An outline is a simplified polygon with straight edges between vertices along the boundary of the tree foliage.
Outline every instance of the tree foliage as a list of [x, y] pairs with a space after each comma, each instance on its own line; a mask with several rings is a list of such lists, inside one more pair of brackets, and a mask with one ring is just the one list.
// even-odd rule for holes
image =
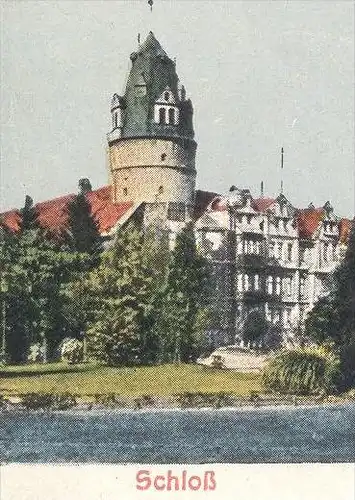
[[333, 343], [336, 352], [340, 355], [341, 363], [342, 378], [339, 385], [344, 389], [355, 384], [355, 269], [355, 225], [353, 221], [352, 230], [350, 236], [346, 254], [344, 260], [335, 272], [333, 282], [329, 295], [320, 299], [310, 313], [306, 321], [306, 332], [308, 336], [318, 344]]
[[172, 252], [168, 268], [167, 279], [160, 298], [160, 311], [156, 326], [161, 346], [161, 357], [163, 361], [186, 362], [193, 360], [200, 354], [202, 341], [201, 320], [201, 312], [207, 305], [210, 292], [210, 272], [208, 262], [197, 251], [194, 233], [192, 224], [187, 224], [176, 237], [175, 247]]
[[327, 350], [319, 348], [306, 348], [302, 349], [297, 349], [282, 351], [270, 360], [263, 373], [263, 383], [267, 389], [283, 393], [308, 395], [325, 394], [333, 392], [338, 385], [340, 374], [340, 362], [339, 357]]
[[0, 258], [2, 293], [2, 298], [5, 305], [5, 314], [1, 321], [5, 322], [6, 340], [6, 349], [10, 361], [15, 362], [24, 361], [27, 357], [29, 346], [34, 343], [39, 342], [45, 345], [45, 358], [49, 359], [54, 355], [56, 346], [66, 332], [66, 321], [63, 315], [61, 288], [81, 266], [86, 266], [86, 257], [79, 254], [68, 252], [62, 245], [46, 238], [40, 229], [26, 229], [16, 235], [3, 230], [0, 243]]
[[[152, 337], [151, 328], [154, 316], [155, 300], [164, 277], [165, 269], [163, 263], [164, 259], [162, 255], [158, 259], [159, 253], [165, 253], [160, 247], [161, 243], [131, 223], [119, 231], [113, 247], [104, 253], [100, 266], [89, 274], [84, 285], [86, 291], [91, 290], [85, 300], [91, 304], [91, 313], [87, 315], [88, 337], [88, 350], [97, 359], [106, 363], [111, 364], [147, 362], [157, 348]], [[155, 260], [156, 266], [152, 265]]]
[[91, 208], [85, 194], [80, 193], [69, 203], [67, 208], [68, 212], [68, 230], [69, 228], [68, 241], [69, 247], [74, 251], [84, 253], [91, 255], [96, 255], [100, 253], [102, 249], [102, 241], [97, 223], [91, 213]]

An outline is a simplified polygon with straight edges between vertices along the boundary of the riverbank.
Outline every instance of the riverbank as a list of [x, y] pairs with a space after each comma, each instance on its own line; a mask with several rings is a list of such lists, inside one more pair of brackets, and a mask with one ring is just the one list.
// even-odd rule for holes
[[242, 397], [229, 393], [202, 394], [198, 393], [185, 393], [173, 395], [169, 397], [161, 397], [144, 395], [138, 398], [132, 398], [111, 394], [103, 395], [99, 398], [90, 396], [78, 397], [70, 393], [58, 394], [44, 394], [29, 393], [24, 395], [3, 397], [0, 401], [0, 413], [34, 411], [47, 412], [68, 411], [78, 413], [89, 412], [93, 413], [108, 412], [116, 413], [121, 412], [149, 411], [154, 412], [184, 410], [229, 410], [274, 409], [318, 407], [324, 407], [348, 403], [355, 404], [355, 397], [353, 391], [339, 396], [323, 396], [325, 397], [253, 393], [248, 396]]

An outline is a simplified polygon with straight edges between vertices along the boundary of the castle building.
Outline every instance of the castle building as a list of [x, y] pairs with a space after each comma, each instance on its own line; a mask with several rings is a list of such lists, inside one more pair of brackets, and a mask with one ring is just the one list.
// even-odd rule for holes
[[132, 64], [127, 83], [124, 96], [114, 94], [111, 102], [112, 130], [107, 134], [109, 166], [114, 203], [132, 200], [136, 203], [154, 204], [154, 212], [159, 212], [164, 218], [179, 222], [185, 222], [186, 218], [191, 216], [195, 200], [195, 184], [196, 174], [195, 163], [196, 145], [192, 121], [193, 111], [191, 100], [187, 99], [184, 86], [179, 82], [174, 62], [170, 59], [151, 31], [146, 40], [130, 57]]
[[[329, 201], [322, 207], [296, 208], [282, 193], [274, 198], [252, 196], [249, 190], [232, 187], [226, 195], [195, 189], [196, 173], [195, 159], [197, 145], [194, 139], [192, 104], [177, 76], [175, 62], [169, 58], [151, 31], [147, 38], [130, 57], [132, 63], [124, 95], [113, 94], [111, 105], [112, 127], [107, 135], [110, 184], [93, 191], [88, 180], [81, 180], [81, 190], [85, 185], [85, 194], [103, 239], [112, 239], [122, 225], [138, 214], [144, 225], [156, 224], [169, 233], [171, 246], [178, 231], [190, 220], [195, 224], [197, 243], [202, 253], [213, 262], [216, 276], [216, 307], [221, 311], [222, 321], [211, 334], [217, 343], [241, 341], [246, 320], [254, 310], [265, 317], [269, 323], [280, 326], [285, 343], [294, 343], [296, 333], [302, 330], [307, 313], [322, 294], [326, 293], [334, 269], [343, 258], [352, 224], [350, 220], [337, 217]], [[68, 216], [66, 208], [75, 195], [69, 195], [36, 204], [38, 223], [49, 233], [59, 237], [67, 228]], [[17, 209], [0, 214], [0, 225], [12, 231], [19, 230], [21, 214]]]

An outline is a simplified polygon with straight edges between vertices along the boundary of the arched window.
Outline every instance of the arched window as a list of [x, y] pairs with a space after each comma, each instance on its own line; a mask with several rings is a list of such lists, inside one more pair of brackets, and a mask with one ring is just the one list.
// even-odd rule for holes
[[165, 91], [164, 96], [165, 101], [169, 101], [170, 94], [168, 93], [170, 92], [166, 92]]
[[129, 195], [128, 194], [128, 189], [125, 187], [123, 190], [124, 197], [125, 196]]
[[165, 108], [160, 108], [159, 111], [159, 123], [161, 124], [165, 124], [166, 122], [166, 112]]
[[272, 276], [268, 276], [267, 283], [267, 290], [268, 294], [272, 295], [273, 293], [273, 278]]
[[169, 124], [175, 124], [175, 112], [174, 108], [170, 108], [168, 112], [169, 122]]
[[280, 277], [276, 277], [276, 288], [275, 293], [278, 295], [282, 294], [281, 293], [281, 279]]
[[163, 190], [163, 186], [159, 186], [158, 192], [159, 194], [163, 194], [164, 188]]

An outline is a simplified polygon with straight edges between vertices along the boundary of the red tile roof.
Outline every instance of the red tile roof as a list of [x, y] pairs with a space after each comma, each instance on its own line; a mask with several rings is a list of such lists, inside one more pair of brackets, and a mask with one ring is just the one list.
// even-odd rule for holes
[[262, 197], [251, 200], [251, 204], [252, 208], [257, 211], [261, 212], [265, 212], [276, 200], [273, 198]]
[[319, 227], [321, 222], [324, 218], [325, 210], [322, 208], [309, 208], [298, 210], [296, 217], [299, 233], [299, 238], [311, 238]]
[[339, 241], [342, 243], [347, 243], [349, 239], [351, 230], [354, 223], [355, 223], [355, 219], [352, 221], [348, 219], [344, 218], [342, 218], [339, 222], [338, 226], [339, 230]]
[[21, 217], [20, 212], [16, 209], [14, 209], [0, 214], [0, 227], [4, 227], [12, 232], [16, 232], [20, 229]]
[[[91, 207], [91, 212], [98, 225], [99, 233], [105, 233], [114, 227], [123, 215], [133, 206], [133, 202], [117, 203], [112, 202], [111, 194], [112, 190], [111, 186], [105, 186], [96, 190], [87, 193], [86, 197]], [[65, 231], [68, 221], [68, 215], [67, 210], [68, 204], [75, 198], [73, 193], [68, 195], [38, 203], [34, 206], [38, 214], [38, 221], [40, 226], [44, 229], [57, 236]], [[18, 210], [14, 210], [0, 214], [0, 225], [14, 232], [18, 231], [20, 227], [21, 216]]]
[[194, 216], [194, 220], [196, 220], [200, 218], [203, 214], [212, 200], [218, 196], [218, 194], [214, 192], [203, 191], [201, 190], [197, 190], [196, 192], [195, 199]]

